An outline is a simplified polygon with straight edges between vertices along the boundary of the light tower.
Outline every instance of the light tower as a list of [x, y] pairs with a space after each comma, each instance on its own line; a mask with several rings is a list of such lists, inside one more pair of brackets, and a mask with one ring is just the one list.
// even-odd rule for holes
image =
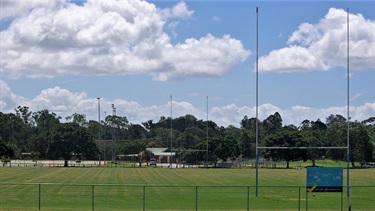
[[98, 137], [99, 153], [99, 167], [101, 164], [101, 150], [100, 137], [101, 133], [100, 128], [101, 130], [100, 115], [100, 97], [97, 98], [98, 102], [98, 124], [99, 122], [98, 128], [99, 126], [98, 131]]

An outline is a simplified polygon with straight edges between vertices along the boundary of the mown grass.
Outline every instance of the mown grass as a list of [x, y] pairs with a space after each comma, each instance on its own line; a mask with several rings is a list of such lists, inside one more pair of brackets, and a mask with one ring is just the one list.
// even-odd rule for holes
[[[93, 210], [123, 210], [177, 210], [222, 210], [246, 210], [249, 204], [250, 210], [298, 210], [299, 207], [304, 210], [306, 206], [306, 169], [259, 169], [259, 196], [255, 197], [255, 169], [214, 169], [194, 168], [174, 169], [149, 167], [145, 168], [68, 168], [46, 167], [40, 168], [26, 167], [1, 167], [0, 172], [0, 181], [14, 184], [0, 184], [0, 210], [38, 210], [40, 204], [41, 210]], [[353, 210], [375, 210], [375, 169], [350, 169], [350, 185], [354, 186], [352, 190], [352, 204]], [[341, 202], [341, 193], [309, 193], [307, 206], [309, 210], [341, 210], [341, 206], [347, 208], [346, 188], [344, 188], [343, 197]], [[344, 187], [346, 184], [346, 170], [344, 170]], [[39, 192], [41, 201], [39, 205]]]

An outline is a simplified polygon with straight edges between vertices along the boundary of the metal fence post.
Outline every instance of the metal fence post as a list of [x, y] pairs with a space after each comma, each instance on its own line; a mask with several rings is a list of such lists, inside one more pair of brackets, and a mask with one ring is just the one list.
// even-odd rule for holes
[[352, 209], [352, 187], [350, 186], [348, 186], [348, 192], [349, 190], [348, 194], [349, 198], [348, 199], [348, 211], [351, 211]]
[[143, 211], [145, 211], [145, 202], [146, 198], [145, 191], [145, 186], [143, 186]]
[[196, 211], [198, 210], [198, 186], [196, 186]]
[[92, 185], [92, 211], [94, 211], [94, 185]]
[[251, 187], [247, 186], [247, 211], [251, 210], [249, 208], [249, 188]]
[[301, 209], [301, 186], [299, 186], [298, 189], [298, 211], [302, 210]]
[[306, 211], [308, 210], [308, 191], [306, 191]]
[[41, 210], [41, 185], [39, 182], [38, 188], [39, 186], [38, 191], [38, 209]]

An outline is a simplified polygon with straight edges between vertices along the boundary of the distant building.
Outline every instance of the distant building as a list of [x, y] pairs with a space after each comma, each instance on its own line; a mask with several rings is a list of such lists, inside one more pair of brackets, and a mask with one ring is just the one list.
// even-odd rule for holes
[[139, 156], [138, 154], [127, 154], [125, 155], [117, 155], [118, 160], [121, 161], [137, 161]]
[[146, 150], [151, 152], [157, 163], [165, 163], [176, 162], [175, 152], [167, 152], [168, 148], [146, 148]]

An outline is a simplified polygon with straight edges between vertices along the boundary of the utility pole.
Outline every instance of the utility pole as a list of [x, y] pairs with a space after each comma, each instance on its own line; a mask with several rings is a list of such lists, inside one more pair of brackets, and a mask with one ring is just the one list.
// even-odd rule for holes
[[171, 152], [169, 162], [170, 160], [170, 168], [172, 168], [172, 154], [173, 156], [172, 151], [172, 140], [173, 136], [172, 121], [172, 95], [170, 95], [170, 99], [171, 109], [170, 113], [171, 123], [170, 121], [171, 125], [171, 131], [170, 148]]
[[208, 115], [208, 95], [207, 98], [207, 124], [206, 128], [207, 126], [206, 135], [206, 168], [208, 168], [208, 132], [209, 128]]
[[100, 115], [100, 97], [97, 98], [98, 102], [98, 121], [99, 125], [97, 126], [99, 126], [98, 131], [98, 137], [99, 153], [99, 166], [101, 166], [101, 146], [100, 137], [101, 133], [100, 128], [101, 130]]
[[107, 125], [108, 127], [107, 122], [107, 113], [108, 112], [104, 111], [105, 119], [104, 117], [105, 125], [104, 138], [105, 142], [104, 153], [103, 152], [104, 156], [104, 161], [106, 164], [107, 159], [106, 154], [107, 156]]
[[115, 131], [113, 123], [114, 125], [114, 119], [116, 115], [116, 106], [115, 108], [114, 104], [112, 104], [112, 113], [113, 111], [112, 120], [112, 162], [114, 163], [116, 159], [115, 154], [115, 148], [114, 146], [116, 137], [115, 136]]

